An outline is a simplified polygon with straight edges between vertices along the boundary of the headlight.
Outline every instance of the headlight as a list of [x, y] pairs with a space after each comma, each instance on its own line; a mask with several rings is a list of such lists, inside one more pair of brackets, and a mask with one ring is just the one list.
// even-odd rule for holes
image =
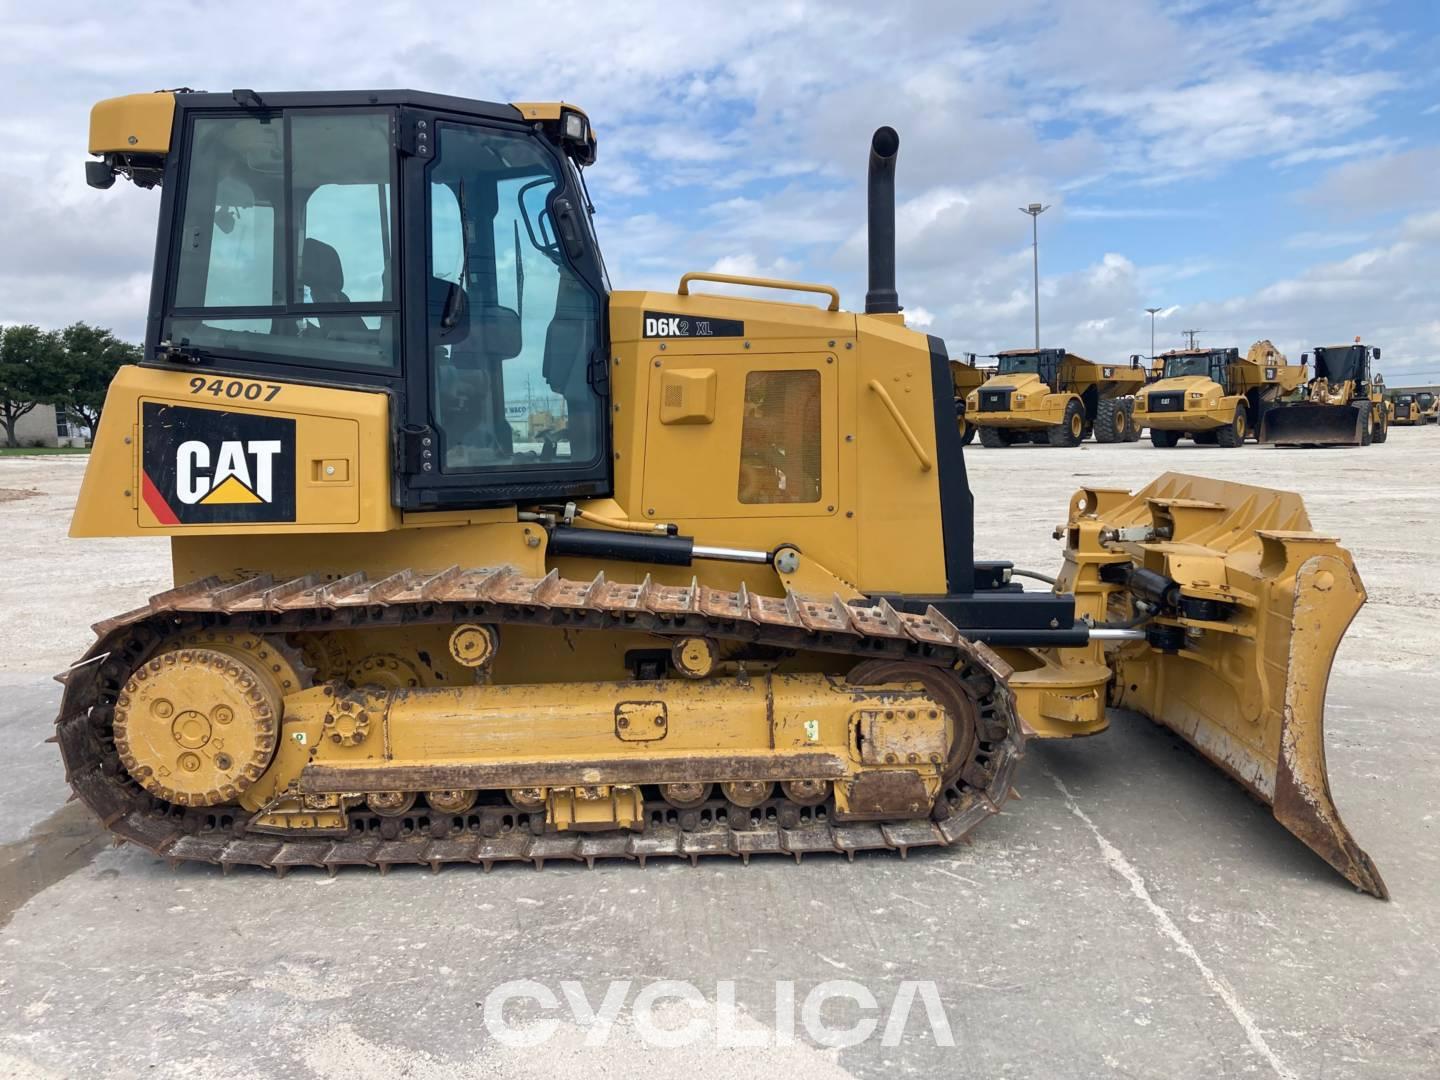
[[1197, 392], [1193, 391], [1188, 393], [1191, 400], [1199, 400], [1203, 398], [1203, 392]]
[[567, 111], [563, 118], [563, 135], [572, 141], [581, 142], [585, 141], [587, 134], [587, 122], [585, 117], [577, 112]]
[[972, 409], [978, 407], [978, 393], [972, 392], [966, 397], [967, 407]]
[[1020, 407], [1024, 405], [1026, 398], [1024, 394], [1017, 393], [1013, 397], [1013, 402], [1016, 407]]
[[1135, 407], [1136, 411], [1143, 412], [1149, 410], [1145, 396], [1140, 396], [1135, 399], [1136, 401]]

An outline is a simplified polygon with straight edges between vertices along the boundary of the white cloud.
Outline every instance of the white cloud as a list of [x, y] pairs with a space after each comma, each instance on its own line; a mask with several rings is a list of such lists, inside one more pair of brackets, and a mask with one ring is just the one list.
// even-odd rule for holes
[[1215, 212], [1198, 208], [1174, 207], [1107, 207], [1071, 205], [1065, 211], [1067, 216], [1080, 220], [1156, 220], [1213, 217], [1217, 216]]
[[1275, 165], [1288, 166], [1319, 161], [1333, 161], [1369, 155], [1386, 154], [1398, 148], [1402, 140], [1387, 135], [1374, 138], [1329, 146], [1312, 146], [1290, 152], [1277, 159]]
[[1293, 235], [1286, 240], [1286, 247], [1297, 250], [1319, 250], [1359, 245], [1371, 239], [1371, 234], [1365, 232], [1349, 231], [1305, 231]]
[[1306, 194], [1306, 201], [1353, 215], [1407, 209], [1416, 205], [1440, 205], [1440, 146], [1428, 146], [1347, 163], [1334, 169]]
[[[1274, 0], [1235, 8], [1141, 0], [1020, 0], [1000, 5], [930, 0], [888, 8], [860, 3], [776, 0], [759, 16], [718, 4], [676, 11], [659, 0], [458, 7], [436, 12], [401, 3], [368, 6], [362, 17], [322, 0], [253, 3], [240, 11], [154, 0], [143, 18], [73, 0], [6, 11], [8, 110], [0, 120], [0, 252], [0, 321], [97, 322], [138, 337], [147, 299], [157, 193], [84, 188], [81, 171], [88, 106], [102, 97], [190, 80], [212, 89], [407, 86], [493, 100], [564, 98], [584, 104], [599, 130], [600, 162], [590, 175], [606, 257], [617, 287], [669, 289], [690, 268], [835, 281], [852, 309], [864, 295], [863, 180], [867, 133], [881, 122], [900, 127], [898, 234], [900, 296], [914, 323], [948, 337], [953, 350], [987, 351], [1029, 340], [1031, 313], [1029, 229], [1015, 208], [1036, 198], [1057, 206], [1042, 219], [1042, 319], [1047, 340], [1108, 356], [1149, 348], [1147, 304], [1182, 296], [1156, 323], [1163, 336], [1185, 325], [1285, 336], [1301, 349], [1325, 334], [1365, 332], [1400, 362], [1429, 354], [1439, 316], [1421, 206], [1433, 205], [1440, 148], [1395, 151], [1398, 137], [1369, 127], [1399, 83], [1397, 49], [1359, 0]], [[1294, 252], [1253, 295], [1208, 300], [1193, 291], [1223, 268], [1211, 258], [1145, 255], [1112, 240], [1089, 258], [1045, 246], [1070, 220], [1123, 223], [1203, 220], [1242, 253], [1256, 244], [1220, 181], [1266, 163], [1270, 183], [1296, 182], [1333, 163], [1273, 243]], [[1194, 205], [1125, 206], [1117, 189], [1186, 177], [1216, 195]], [[1412, 210], [1406, 226], [1377, 240], [1370, 230], [1336, 231], [1330, 213]], [[1305, 265], [1299, 254], [1360, 246], [1366, 258]]]

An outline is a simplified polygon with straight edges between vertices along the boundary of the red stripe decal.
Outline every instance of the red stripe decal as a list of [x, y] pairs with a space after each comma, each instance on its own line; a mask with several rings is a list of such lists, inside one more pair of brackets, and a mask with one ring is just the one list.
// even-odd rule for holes
[[142, 473], [142, 494], [145, 502], [156, 519], [163, 525], [171, 526], [180, 524], [179, 519], [162, 495], [147, 473]]

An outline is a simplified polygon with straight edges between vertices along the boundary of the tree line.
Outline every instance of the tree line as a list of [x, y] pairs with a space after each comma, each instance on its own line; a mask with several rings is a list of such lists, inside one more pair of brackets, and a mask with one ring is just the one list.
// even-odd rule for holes
[[47, 331], [33, 325], [0, 326], [0, 422], [3, 426], [6, 447], [18, 447], [15, 431], [17, 422], [38, 405], [51, 404], [82, 420], [93, 434], [98, 428], [107, 388], [117, 368], [124, 364], [137, 362], [143, 353], [140, 347], [116, 337], [110, 330], [78, 322], [64, 329]]

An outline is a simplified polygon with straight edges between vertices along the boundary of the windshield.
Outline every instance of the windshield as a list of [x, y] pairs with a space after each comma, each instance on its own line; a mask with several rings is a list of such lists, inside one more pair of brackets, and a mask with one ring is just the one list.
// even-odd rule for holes
[[1319, 348], [1315, 349], [1315, 360], [1316, 376], [1325, 378], [1332, 384], [1361, 380], [1364, 355], [1364, 347], [1358, 346]]
[[1020, 354], [1000, 357], [998, 361], [998, 373], [1003, 375], [1027, 373], [1034, 374], [1040, 374], [1040, 359], [1038, 354]]
[[1431, 393], [1426, 392], [1418, 394], [1418, 401], [1422, 408], [1428, 409], [1433, 403], [1436, 397]]
[[1415, 396], [1406, 394], [1398, 396], [1396, 400], [1398, 404], [1402, 404], [1407, 405], [1415, 403]]
[[281, 115], [197, 116], [192, 127], [171, 310], [164, 335], [175, 344], [272, 356], [329, 367], [393, 368], [397, 364], [392, 209], [394, 159], [388, 111], [357, 111], [340, 114], [301, 110]]
[[1164, 378], [1171, 378], [1192, 376], [1209, 377], [1211, 356], [1207, 353], [1197, 355], [1173, 356], [1165, 358]]

